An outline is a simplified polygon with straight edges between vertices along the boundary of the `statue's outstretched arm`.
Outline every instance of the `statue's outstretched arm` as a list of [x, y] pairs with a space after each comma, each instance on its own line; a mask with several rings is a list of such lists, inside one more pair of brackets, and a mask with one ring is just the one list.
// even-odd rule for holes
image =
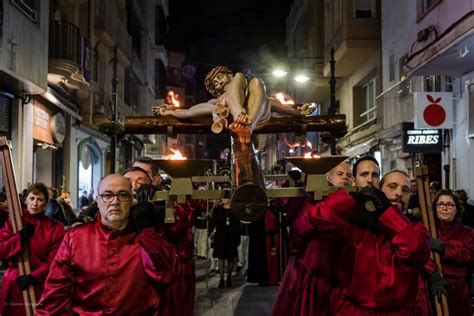
[[269, 97], [270, 102], [272, 111], [278, 113], [292, 116], [296, 116], [303, 115], [298, 109], [282, 104], [278, 99], [271, 97]]
[[162, 108], [160, 109], [158, 115], [171, 115], [177, 118], [186, 119], [197, 117], [201, 116], [212, 115], [212, 109], [216, 106], [209, 101], [208, 102], [200, 103], [195, 105], [188, 109], [166, 110], [168, 109]]

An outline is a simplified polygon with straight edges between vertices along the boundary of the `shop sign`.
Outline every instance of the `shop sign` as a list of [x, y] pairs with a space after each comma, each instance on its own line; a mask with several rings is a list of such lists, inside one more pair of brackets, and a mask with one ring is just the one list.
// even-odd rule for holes
[[435, 128], [440, 129], [449, 129], [453, 128], [453, 98], [451, 92], [414, 92], [414, 98], [415, 128], [424, 128], [431, 129]]
[[54, 142], [50, 130], [50, 111], [42, 104], [38, 102], [35, 102], [34, 110], [33, 115], [33, 137], [37, 140], [49, 144], [53, 144]]
[[412, 153], [440, 153], [442, 150], [442, 130], [436, 129], [414, 129], [414, 123], [403, 123], [403, 152]]

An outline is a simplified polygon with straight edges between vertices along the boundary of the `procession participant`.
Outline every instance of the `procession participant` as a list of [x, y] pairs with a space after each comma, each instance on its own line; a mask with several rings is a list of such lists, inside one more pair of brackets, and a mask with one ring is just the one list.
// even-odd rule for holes
[[[219, 267], [220, 281], [218, 287], [222, 289], [226, 286], [230, 288], [232, 285], [232, 275], [234, 260], [238, 255], [237, 248], [240, 242], [240, 221], [231, 213], [230, 195], [230, 191], [225, 190], [223, 195], [222, 204], [215, 207], [209, 224], [210, 230], [215, 229], [213, 257], [219, 259]], [[224, 281], [225, 266], [227, 269], [227, 277]]]
[[139, 167], [132, 167], [122, 172], [122, 175], [130, 181], [132, 188], [132, 193], [135, 194], [140, 186], [144, 185], [145, 184], [152, 184], [152, 179], [145, 170]]
[[449, 315], [466, 316], [472, 316], [471, 297], [468, 282], [470, 275], [468, 275], [469, 268], [474, 262], [474, 229], [460, 224], [458, 221], [463, 210], [461, 202], [455, 193], [450, 190], [442, 189], [436, 193], [433, 199], [433, 210], [435, 210], [436, 219], [438, 230], [438, 239], [431, 239], [431, 250], [440, 253], [443, 276], [447, 283], [447, 296], [449, 311]]
[[159, 168], [153, 163], [153, 159], [149, 157], [145, 156], [141, 157], [139, 157], [135, 159], [133, 166], [134, 167], [139, 167], [146, 171], [149, 176], [152, 180], [152, 184], [155, 185], [160, 185], [163, 179], [162, 178], [159, 173]]
[[[418, 292], [418, 278], [422, 268], [429, 258], [429, 236], [423, 225], [419, 223], [412, 223], [400, 213], [406, 208], [410, 194], [410, 179], [404, 171], [394, 170], [386, 174], [380, 182], [381, 190], [372, 186], [368, 186], [350, 194], [342, 190], [338, 190], [310, 209], [308, 220], [324, 237], [338, 240], [344, 244], [339, 255], [338, 282], [339, 290], [332, 293], [331, 307], [333, 315], [415, 315], [419, 311]], [[352, 223], [351, 218], [361, 212], [370, 214], [362, 218], [368, 221], [359, 226]], [[365, 207], [367, 201], [371, 201], [375, 207], [375, 212], [366, 212]], [[357, 183], [357, 175], [364, 176], [369, 174], [359, 171], [361, 162], [355, 169]], [[364, 161], [366, 165], [371, 161]]]
[[189, 118], [198, 116], [214, 114], [216, 120], [212, 128], [213, 132], [220, 133], [227, 125], [227, 115], [232, 114], [233, 122], [227, 127], [238, 136], [241, 144], [250, 143], [250, 138], [253, 131], [262, 127], [270, 120], [272, 111], [288, 115], [300, 115], [311, 114], [307, 107], [301, 109], [301, 111], [284, 105], [279, 101], [267, 96], [265, 86], [263, 82], [260, 78], [254, 77], [247, 83], [245, 75], [239, 72], [234, 74], [230, 69], [224, 66], [217, 66], [210, 71], [206, 76], [205, 81], [205, 86], [208, 92], [212, 94], [215, 98], [203, 103], [197, 104], [188, 109], [170, 110], [162, 106], [152, 108], [153, 111], [160, 115], [170, 115], [180, 118]]
[[162, 291], [173, 282], [176, 275], [177, 261], [176, 255], [161, 235], [153, 227], [155, 221], [153, 210], [141, 207], [139, 211], [130, 210], [132, 199], [130, 182], [124, 177], [118, 174], [112, 174], [103, 178], [99, 183], [97, 189], [99, 193], [97, 199], [100, 215], [95, 221], [74, 227], [66, 235], [51, 266], [43, 294], [36, 311], [38, 315], [89, 314], [128, 315], [152, 315], [162, 303]]
[[[5, 225], [0, 229], [0, 260], [4, 260], [6, 270], [3, 277], [3, 281], [0, 299], [0, 315], [26, 315], [22, 292], [32, 285], [34, 288], [36, 296], [39, 299], [43, 290], [43, 286], [51, 264], [65, 233], [63, 224], [50, 219], [44, 215], [44, 211], [49, 198], [48, 189], [43, 183], [33, 183], [26, 192], [26, 209], [23, 209], [23, 227], [18, 233], [13, 233], [11, 221], [7, 221]], [[22, 253], [27, 248], [31, 267], [31, 274], [20, 276], [18, 268], [18, 255]]]
[[[161, 234], [165, 236], [167, 242], [175, 251], [178, 258], [176, 280], [166, 291], [164, 296], [163, 303], [158, 312], [159, 315], [193, 315], [196, 282], [195, 277], [194, 246], [194, 240], [192, 230], [192, 221], [196, 208], [202, 207], [203, 200], [189, 200], [185, 203], [178, 203], [173, 200], [174, 223], [167, 223], [157, 228]], [[163, 189], [163, 187], [158, 187], [151, 184], [143, 184], [137, 190], [136, 197], [139, 204], [148, 203], [154, 212], [156, 217], [164, 221], [165, 206], [162, 201], [152, 203], [148, 202], [154, 194], [156, 190]]]
[[[291, 226], [292, 236], [296, 235], [299, 241], [298, 249], [293, 249], [293, 255], [290, 259], [281, 282], [273, 310], [273, 315], [327, 315], [329, 311], [329, 301], [333, 286], [332, 282], [335, 274], [334, 268], [337, 258], [334, 258], [334, 250], [337, 245], [334, 241], [318, 237], [307, 218], [311, 203], [306, 203], [301, 209], [296, 219]], [[352, 183], [352, 176], [349, 164], [343, 162], [332, 169], [326, 175], [329, 185], [339, 187], [350, 186]]]

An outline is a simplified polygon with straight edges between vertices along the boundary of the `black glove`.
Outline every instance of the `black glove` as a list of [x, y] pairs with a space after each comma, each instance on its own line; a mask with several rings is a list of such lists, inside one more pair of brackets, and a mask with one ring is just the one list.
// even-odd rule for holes
[[430, 241], [430, 246], [431, 250], [436, 252], [440, 254], [444, 254], [445, 247], [445, 243], [442, 240], [438, 239], [431, 238]]
[[375, 210], [367, 209], [372, 206], [365, 203], [367, 211], [372, 211], [376, 214], [377, 218], [385, 211], [389, 208], [391, 204], [384, 192], [374, 187], [363, 187], [359, 192], [362, 197], [369, 201], [372, 201]]
[[154, 185], [150, 184], [142, 184], [138, 189], [136, 193], [136, 198], [139, 203], [142, 202], [146, 202], [150, 200], [153, 196], [157, 188]]
[[135, 225], [136, 230], [139, 234], [143, 230], [150, 227], [154, 227], [155, 213], [153, 204], [150, 202], [141, 202], [135, 206], [132, 210], [133, 221]]
[[438, 302], [442, 303], [441, 302], [443, 292], [447, 297], [447, 291], [446, 287], [447, 285], [447, 281], [443, 278], [438, 270], [437, 270], [432, 273], [431, 273], [429, 277], [430, 287], [430, 291], [432, 296], [438, 299]]
[[19, 232], [20, 234], [21, 245], [24, 246], [27, 240], [33, 236], [35, 230], [35, 226], [27, 222]]
[[19, 276], [16, 280], [16, 282], [21, 291], [23, 291], [27, 289], [30, 284], [36, 283], [36, 279], [30, 274], [26, 275]]

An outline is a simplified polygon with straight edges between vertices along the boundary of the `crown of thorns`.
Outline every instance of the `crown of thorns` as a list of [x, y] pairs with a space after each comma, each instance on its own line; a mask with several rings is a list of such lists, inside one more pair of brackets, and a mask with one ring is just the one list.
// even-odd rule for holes
[[212, 69], [206, 76], [204, 83], [207, 91], [213, 95], [213, 96], [217, 96], [219, 92], [215, 90], [213, 82], [214, 78], [220, 73], [228, 74], [232, 75], [232, 71], [228, 68], [225, 66], [217, 66]]

